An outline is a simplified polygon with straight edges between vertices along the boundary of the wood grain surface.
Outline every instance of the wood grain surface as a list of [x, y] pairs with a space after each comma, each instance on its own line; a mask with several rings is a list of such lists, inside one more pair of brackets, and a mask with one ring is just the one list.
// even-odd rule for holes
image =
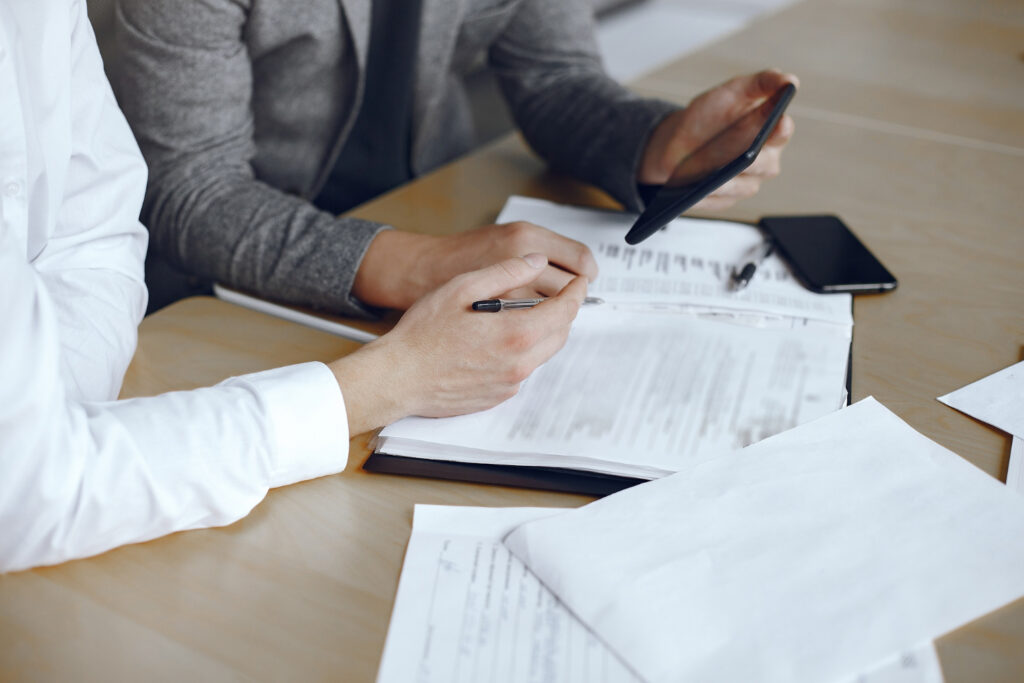
[[[936, 402], [935, 397], [1020, 360], [1024, 344], [1024, 45], [1024, 4], [1016, 0], [815, 0], [794, 6], [637, 81], [637, 91], [684, 103], [696, 93], [735, 74], [775, 65], [798, 73], [803, 85], [791, 109], [798, 130], [785, 155], [783, 176], [765, 185], [757, 197], [717, 216], [750, 220], [766, 214], [827, 212], [841, 215], [901, 280], [896, 293], [857, 298], [853, 356], [853, 398], [874, 395], [911, 424], [996, 477], [1005, 475], [1009, 437]], [[360, 470], [370, 436], [353, 438], [345, 473], [273, 491], [248, 517], [226, 528], [187, 532], [67, 564], [0, 577], [0, 680], [374, 680], [415, 504], [577, 506], [589, 500], [578, 496], [368, 474]], [[236, 374], [349, 353], [359, 345], [208, 298], [187, 299], [145, 320], [123, 393], [126, 398], [206, 385]], [[573, 204], [613, 206], [605, 194], [551, 173], [512, 136], [370, 203], [353, 213], [411, 230], [445, 234], [493, 221], [508, 194], [525, 194]], [[937, 646], [948, 681], [1024, 681], [1024, 602], [1018, 602], [940, 639]], [[384, 332], [393, 317], [370, 328]]]

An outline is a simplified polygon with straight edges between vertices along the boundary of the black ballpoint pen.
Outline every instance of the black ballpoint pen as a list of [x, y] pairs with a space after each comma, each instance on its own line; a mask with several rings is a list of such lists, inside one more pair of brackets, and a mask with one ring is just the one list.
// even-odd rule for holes
[[754, 275], [758, 267], [772, 254], [775, 245], [771, 239], [762, 244], [756, 256], [739, 270], [734, 269], [732, 274], [733, 290], [741, 290], [747, 286]]
[[[544, 301], [546, 298], [532, 298], [528, 299], [492, 299], [476, 301], [472, 305], [472, 310], [486, 312], [498, 312], [503, 310], [507, 310], [531, 308]], [[597, 297], [586, 297], [583, 302], [583, 305], [591, 305], [604, 303], [603, 300]]]

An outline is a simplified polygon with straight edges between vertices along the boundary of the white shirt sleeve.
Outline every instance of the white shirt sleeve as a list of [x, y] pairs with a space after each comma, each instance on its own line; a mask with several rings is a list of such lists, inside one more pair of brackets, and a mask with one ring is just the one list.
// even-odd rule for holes
[[85, 400], [107, 400], [116, 398], [125, 371], [135, 350], [137, 327], [145, 311], [147, 296], [142, 267], [149, 235], [138, 220], [148, 173], [137, 146], [108, 84], [83, 0], [66, 5], [71, 14], [70, 85], [53, 91], [51, 97], [59, 98], [61, 115], [66, 111], [70, 121], [65, 123], [62, 116], [34, 113], [38, 127], [71, 136], [65, 145], [56, 146], [54, 140], [44, 141], [44, 161], [49, 171], [62, 170], [62, 195], [54, 209], [54, 226], [42, 251], [33, 257], [33, 264], [52, 295], [61, 330], [61, 366], [69, 396]]
[[146, 178], [141, 158], [105, 81], [82, 0], [34, 0], [30, 3], [0, 3], [0, 196], [0, 572], [57, 563], [180, 530], [228, 524], [246, 515], [274, 487], [343, 470], [347, 462], [348, 434], [344, 400], [332, 372], [322, 363], [309, 363], [231, 379], [212, 388], [113, 402], [134, 349], [137, 325], [145, 304], [142, 269], [146, 235], [136, 219]]
[[148, 540], [174, 531], [228, 524], [246, 515], [265, 495], [268, 488], [336, 472], [345, 468], [348, 449], [347, 420], [342, 396], [332, 372], [322, 363], [311, 363], [230, 379], [215, 387], [124, 401], [84, 403], [69, 399], [56, 361], [60, 353], [60, 328], [52, 299], [34, 269], [5, 241], [0, 244], [0, 291], [11, 294], [0, 298], [0, 318], [9, 325], [0, 338], [0, 504], [0, 571], [16, 570], [96, 554], [126, 543]]

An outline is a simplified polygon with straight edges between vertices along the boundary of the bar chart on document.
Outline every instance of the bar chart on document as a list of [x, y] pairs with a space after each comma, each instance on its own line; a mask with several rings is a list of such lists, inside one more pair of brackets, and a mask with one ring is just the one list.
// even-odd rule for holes
[[791, 326], [806, 321], [833, 323], [841, 334], [852, 322], [850, 295], [821, 295], [808, 291], [797, 282], [782, 259], [776, 253], [770, 256], [758, 267], [754, 286], [736, 292], [731, 286], [731, 271], [750, 259], [764, 243], [765, 237], [757, 227], [728, 221], [678, 218], [641, 246], [626, 245], [622, 240], [633, 219], [631, 214], [559, 205], [533, 198], [511, 197], [499, 217], [499, 222], [526, 219], [589, 246], [601, 271], [588, 288], [588, 294], [605, 299], [612, 307], [712, 312], [721, 317], [730, 312], [751, 314], [746, 320], [760, 324], [772, 319], [789, 319], [782, 322]]
[[[705, 285], [704, 294], [710, 294], [728, 283], [735, 264], [725, 262], [720, 258], [708, 259], [699, 254], [626, 245], [601, 241], [595, 245], [597, 257], [604, 263], [617, 262], [620, 270], [630, 276], [610, 275], [601, 281], [601, 290], [610, 293], [694, 294], [695, 286], [690, 280], [672, 280], [649, 278], [649, 274], [664, 276], [699, 276], [720, 284], [715, 287]], [[791, 274], [777, 262], [759, 268], [757, 276], [762, 280], [777, 282], [791, 280]]]

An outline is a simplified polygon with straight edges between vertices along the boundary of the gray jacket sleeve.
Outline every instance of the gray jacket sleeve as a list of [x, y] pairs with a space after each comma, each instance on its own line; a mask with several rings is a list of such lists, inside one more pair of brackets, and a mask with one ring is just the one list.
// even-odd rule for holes
[[657, 123], [680, 106], [658, 100], [640, 98], [613, 81], [604, 70], [595, 40], [591, 4], [586, 0], [525, 0], [489, 53], [489, 63], [495, 71], [516, 122], [531, 146], [556, 169], [601, 187], [629, 209], [641, 210], [643, 206], [636, 180], [638, 168], [646, 143]]
[[231, 0], [141, 2], [121, 0], [116, 7], [114, 58], [106, 67], [151, 171], [142, 214], [154, 248], [174, 264], [215, 281], [287, 303], [299, 303], [346, 314], [365, 314], [369, 312], [351, 293], [355, 273], [371, 240], [385, 226], [357, 219], [339, 219], [312, 206], [306, 199], [283, 192], [255, 178], [251, 164], [255, 151], [251, 105], [253, 73], [243, 37], [247, 8]]

